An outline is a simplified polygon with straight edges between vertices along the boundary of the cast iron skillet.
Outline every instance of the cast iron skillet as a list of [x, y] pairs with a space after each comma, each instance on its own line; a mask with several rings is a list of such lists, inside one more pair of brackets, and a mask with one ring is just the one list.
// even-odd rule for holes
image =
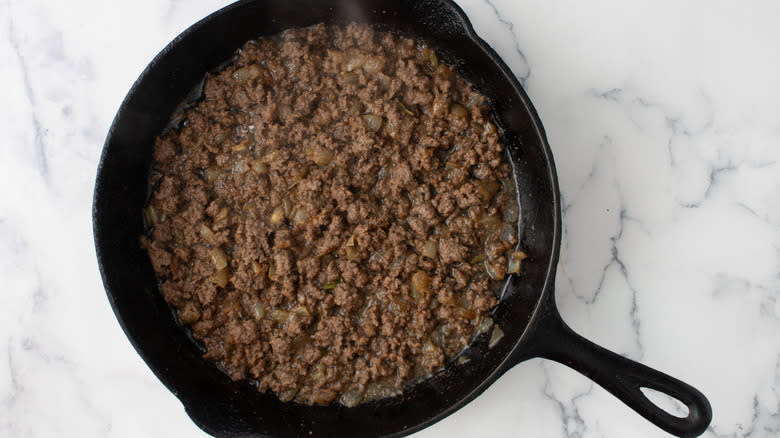
[[[535, 356], [564, 363], [595, 381], [643, 416], [671, 434], [686, 437], [702, 434], [712, 418], [710, 404], [698, 390], [676, 379], [608, 351], [578, 336], [561, 319], [555, 305], [553, 290], [561, 233], [559, 191], [552, 155], [540, 121], [530, 101], [508, 67], [487, 44], [476, 35], [464, 13], [449, 0], [327, 0], [245, 0], [219, 10], [182, 33], [153, 60], [130, 90], [110, 129], [98, 168], [93, 209], [94, 231], [97, 255], [108, 299], [129, 340], [160, 380], [182, 401], [188, 414], [203, 430], [216, 436], [287, 437], [400, 437], [437, 422], [475, 398], [513, 365]], [[493, 317], [506, 334], [493, 349], [486, 348], [486, 335], [478, 339], [466, 354], [470, 359], [408, 389], [402, 396], [348, 408], [340, 406], [308, 406], [280, 402], [274, 395], [260, 394], [249, 384], [232, 382], [201, 356], [199, 348], [177, 325], [169, 308], [159, 294], [151, 264], [139, 244], [153, 139], [161, 132], [174, 109], [201, 80], [206, 72], [227, 61], [246, 40], [320, 22], [342, 24], [351, 21], [374, 23], [430, 42], [447, 62], [457, 64], [458, 71], [493, 102], [513, 164], [522, 217], [519, 227], [521, 246], [529, 255], [521, 276], [510, 276]], [[642, 394], [640, 387], [655, 389], [678, 399], [690, 409], [682, 419], [661, 410]]]

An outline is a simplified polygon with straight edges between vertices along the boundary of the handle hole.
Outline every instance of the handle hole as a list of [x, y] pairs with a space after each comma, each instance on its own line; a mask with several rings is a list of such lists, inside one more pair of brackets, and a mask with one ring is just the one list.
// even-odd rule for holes
[[639, 387], [640, 390], [646, 398], [647, 398], [654, 404], [673, 416], [680, 418], [686, 418], [689, 414], [689, 410], [687, 406], [677, 399], [663, 392], [647, 387]]

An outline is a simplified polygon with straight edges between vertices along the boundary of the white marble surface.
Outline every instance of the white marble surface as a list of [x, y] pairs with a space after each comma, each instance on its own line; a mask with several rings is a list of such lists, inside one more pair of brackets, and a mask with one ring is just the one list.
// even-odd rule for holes
[[[564, 238], [556, 297], [565, 319], [580, 333], [613, 350], [667, 372], [700, 388], [713, 403], [714, 420], [704, 437], [780, 437], [780, 31], [780, 3], [769, 1], [556, 1], [470, 0], [461, 2], [480, 34], [496, 48], [524, 83], [545, 124], [559, 169], [564, 206]], [[96, 164], [110, 121], [131, 84], [157, 51], [191, 23], [228, 3], [223, 0], [138, 0], [133, 2], [4, 0], [0, 4], [0, 307], [0, 437], [204, 437], [190, 421], [176, 399], [154, 378], [119, 329], [104, 294], [93, 250], [90, 210]], [[565, 367], [535, 359], [514, 368], [474, 402], [447, 419], [415, 435], [421, 437], [667, 437], [593, 383]]]

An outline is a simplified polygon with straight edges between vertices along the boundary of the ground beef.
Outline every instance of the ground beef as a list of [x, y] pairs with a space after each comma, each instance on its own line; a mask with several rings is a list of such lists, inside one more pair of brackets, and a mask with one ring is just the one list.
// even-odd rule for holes
[[399, 393], [403, 386], [444, 367], [489, 323], [488, 311], [497, 303], [496, 287], [507, 273], [517, 272], [522, 253], [514, 252], [517, 212], [509, 166], [483, 97], [422, 43], [354, 23], [345, 27], [313, 26], [246, 43], [230, 66], [205, 78], [202, 99], [185, 110], [182, 124], [156, 139], [151, 182], [154, 191], [144, 213], [149, 232], [140, 239], [160, 279], [163, 298], [176, 309], [178, 318], [206, 348], [206, 355], [234, 380], [253, 379], [261, 391], [273, 391], [283, 400], [325, 404], [337, 399], [347, 406]]

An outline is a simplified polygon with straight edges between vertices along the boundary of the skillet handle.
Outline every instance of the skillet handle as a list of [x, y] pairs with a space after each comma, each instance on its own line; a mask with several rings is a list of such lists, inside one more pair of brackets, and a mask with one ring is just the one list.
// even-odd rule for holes
[[[681, 437], [694, 437], [704, 433], [712, 418], [711, 405], [702, 393], [684, 382], [607, 350], [576, 334], [561, 318], [556, 309], [539, 323], [538, 332], [532, 337], [538, 342], [532, 349], [534, 355], [556, 361], [569, 367], [589, 378], [607, 390], [652, 423], [669, 433]], [[685, 417], [678, 417], [670, 414], [656, 405], [644, 395], [640, 388], [649, 388], [671, 396], [686, 405], [689, 411]]]

